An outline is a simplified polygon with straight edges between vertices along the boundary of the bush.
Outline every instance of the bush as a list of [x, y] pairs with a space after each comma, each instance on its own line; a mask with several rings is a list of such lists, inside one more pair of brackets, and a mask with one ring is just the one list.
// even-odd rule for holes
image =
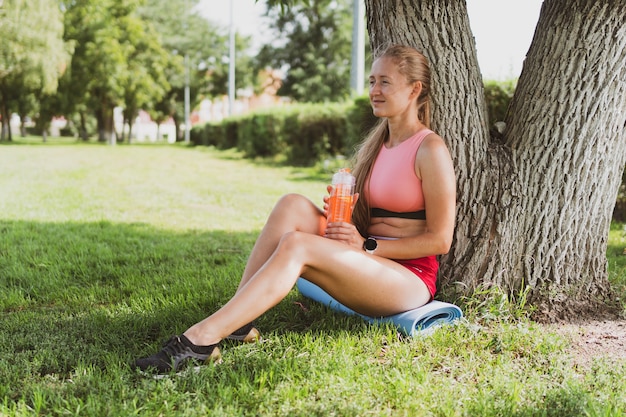
[[61, 137], [73, 137], [77, 136], [77, 134], [76, 129], [72, 126], [68, 124], [67, 126], [60, 129], [59, 133]]
[[237, 137], [237, 148], [244, 152], [247, 157], [269, 157], [277, 155], [283, 151], [284, 145], [282, 138], [282, 132], [285, 118], [284, 111], [278, 110], [264, 110], [264, 111], [253, 113], [246, 117], [241, 118], [238, 124]]
[[368, 94], [355, 98], [352, 106], [347, 111], [348, 134], [346, 146], [348, 150], [348, 155], [352, 155], [358, 145], [373, 127], [379, 119], [373, 114]]
[[206, 131], [209, 125], [207, 122], [207, 124], [192, 126], [190, 133], [190, 140], [193, 145], [198, 146], [208, 146], [206, 139], [209, 139], [205, 133], [205, 129]]
[[43, 132], [43, 131], [40, 126], [26, 126], [25, 129], [27, 135], [34, 136], [41, 136]]
[[350, 125], [361, 122], [359, 117], [352, 117], [354, 122], [348, 121], [349, 105], [345, 104], [327, 103], [325, 104], [307, 104], [278, 108], [267, 109], [242, 116], [226, 119], [219, 123], [210, 123], [192, 128], [191, 140], [194, 145], [213, 146], [221, 149], [236, 148], [244, 152], [247, 158], [282, 156], [287, 163], [298, 166], [312, 166], [323, 158], [344, 155], [352, 150], [353, 145], [356, 141], [350, 132], [363, 130]]
[[346, 117], [346, 106], [342, 104], [316, 104], [298, 106], [298, 112], [289, 116], [285, 122], [285, 140], [288, 145], [287, 158], [289, 163], [299, 166], [307, 166], [312, 165], [325, 157], [346, 153], [347, 126]]
[[484, 92], [490, 126], [497, 122], [505, 120], [509, 105], [514, 93], [516, 85], [516, 80], [498, 81], [484, 81]]

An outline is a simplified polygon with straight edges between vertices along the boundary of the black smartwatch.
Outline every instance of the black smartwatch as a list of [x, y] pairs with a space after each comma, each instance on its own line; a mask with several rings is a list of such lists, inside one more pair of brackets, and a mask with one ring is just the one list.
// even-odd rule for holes
[[363, 245], [363, 249], [368, 253], [373, 254], [377, 247], [377, 240], [371, 237], [368, 237], [365, 241]]

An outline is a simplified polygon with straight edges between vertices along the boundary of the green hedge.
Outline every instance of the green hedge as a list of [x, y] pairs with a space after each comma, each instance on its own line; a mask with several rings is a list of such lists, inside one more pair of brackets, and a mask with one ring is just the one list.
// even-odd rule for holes
[[[221, 149], [236, 148], [242, 151], [246, 157], [253, 158], [281, 157], [286, 163], [298, 166], [312, 165], [325, 158], [339, 155], [352, 156], [356, 146], [377, 121], [370, 107], [368, 96], [364, 95], [348, 103], [303, 104], [262, 110], [245, 115], [230, 118], [218, 123], [211, 123], [194, 127], [191, 132], [191, 140], [195, 145], [214, 146]], [[489, 114], [489, 120], [493, 123], [504, 119], [515, 88], [515, 80], [501, 82], [497, 81], [486, 81], [484, 90]]]
[[516, 85], [516, 80], [510, 80], [506, 81], [484, 81], [484, 94], [487, 107], [489, 122], [492, 125], [499, 121], [504, 121], [507, 113], [509, 104], [513, 96]]
[[[242, 151], [248, 158], [281, 156], [288, 164], [299, 166], [311, 166], [324, 158], [339, 155], [351, 155], [356, 144], [360, 140], [363, 129], [362, 124], [367, 118], [365, 114], [372, 114], [367, 97], [351, 103], [306, 104], [267, 109], [241, 116], [226, 119], [218, 123], [209, 123], [192, 128], [190, 138], [195, 145], [214, 146], [221, 149], [236, 148]], [[373, 115], [368, 119], [373, 120]]]
[[352, 105], [347, 110], [347, 116], [348, 142], [346, 145], [347, 149], [354, 151], [356, 147], [365, 136], [374, 126], [379, 119], [374, 115], [369, 101], [369, 97], [366, 95], [355, 99]]
[[348, 153], [347, 144], [349, 143], [345, 105], [337, 104], [309, 104], [301, 107], [287, 118], [284, 129], [284, 135], [287, 145], [287, 160], [294, 165], [311, 165], [328, 156], [343, 155]]

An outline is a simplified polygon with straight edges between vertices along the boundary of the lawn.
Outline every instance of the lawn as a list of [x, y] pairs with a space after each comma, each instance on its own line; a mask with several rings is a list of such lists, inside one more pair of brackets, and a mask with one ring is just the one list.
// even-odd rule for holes
[[[138, 374], [128, 366], [134, 358], [155, 352], [163, 341], [223, 305], [234, 291], [254, 241], [276, 198], [287, 192], [300, 192], [320, 203], [331, 174], [315, 168], [299, 169], [243, 160], [235, 151], [160, 145], [111, 146], [55, 140], [43, 145], [29, 140], [0, 147], [0, 416], [45, 415], [121, 416], [131, 415], [196, 416], [615, 416], [626, 416], [626, 365], [623, 360], [600, 357], [583, 367], [573, 363], [568, 339], [530, 320], [495, 290], [463, 304], [467, 318], [456, 326], [440, 329], [428, 338], [403, 339], [391, 327], [367, 325], [355, 318], [339, 315], [303, 298], [296, 290], [257, 321], [265, 339], [260, 344], [225, 345], [223, 363], [157, 380]], [[608, 252], [611, 281], [620, 292], [626, 292], [626, 235], [621, 224], [612, 227]]]

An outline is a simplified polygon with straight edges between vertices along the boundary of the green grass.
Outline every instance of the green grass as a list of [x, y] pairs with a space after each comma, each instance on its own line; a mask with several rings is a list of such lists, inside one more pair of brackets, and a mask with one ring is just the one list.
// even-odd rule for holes
[[[234, 291], [253, 242], [275, 200], [286, 192], [300, 192], [320, 202], [330, 175], [318, 170], [271, 166], [242, 160], [236, 152], [178, 146], [119, 145], [115, 147], [50, 140], [45, 146], [31, 139], [0, 147], [0, 415], [79, 415], [96, 416], [155, 415], [292, 416], [626, 416], [626, 371], [623, 363], [597, 357], [588, 368], [573, 367], [567, 340], [526, 319], [524, 313], [495, 290], [468, 300], [464, 307], [467, 320], [427, 338], [401, 339], [391, 327], [372, 327], [355, 318], [338, 315], [301, 297], [295, 289], [285, 300], [258, 320], [265, 342], [244, 346], [225, 345], [223, 363], [160, 381], [135, 374], [128, 365], [134, 358], [153, 353], [167, 336], [181, 331], [225, 303]], [[623, 226], [613, 225], [608, 252], [611, 280], [623, 294], [626, 284]]]
[[607, 256], [609, 272], [609, 279], [617, 293], [622, 295], [621, 300], [626, 311], [626, 224], [612, 223], [609, 235], [607, 252]]

